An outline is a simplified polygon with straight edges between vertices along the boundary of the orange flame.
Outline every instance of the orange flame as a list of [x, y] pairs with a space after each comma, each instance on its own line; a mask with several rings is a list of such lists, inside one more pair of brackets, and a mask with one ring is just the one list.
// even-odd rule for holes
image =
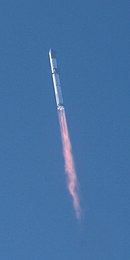
[[60, 124], [61, 133], [63, 149], [63, 152], [65, 164], [65, 170], [67, 174], [68, 180], [68, 189], [73, 199], [73, 204], [76, 214], [76, 215], [79, 220], [81, 213], [80, 204], [79, 200], [78, 191], [78, 183], [76, 173], [73, 156], [72, 153], [71, 144], [68, 130], [66, 117], [65, 110], [63, 109], [58, 111]]

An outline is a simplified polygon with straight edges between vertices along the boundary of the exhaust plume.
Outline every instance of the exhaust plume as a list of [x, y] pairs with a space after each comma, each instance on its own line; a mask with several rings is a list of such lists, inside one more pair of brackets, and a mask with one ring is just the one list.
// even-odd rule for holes
[[76, 216], [79, 220], [81, 213], [80, 204], [79, 200], [78, 191], [78, 182], [77, 178], [76, 173], [72, 151], [70, 139], [68, 130], [66, 117], [65, 110], [63, 109], [59, 110], [58, 111], [60, 125], [61, 135], [62, 140], [63, 152], [65, 164], [65, 171], [67, 175], [67, 183], [68, 189], [72, 197], [73, 201], [73, 205], [76, 213]]

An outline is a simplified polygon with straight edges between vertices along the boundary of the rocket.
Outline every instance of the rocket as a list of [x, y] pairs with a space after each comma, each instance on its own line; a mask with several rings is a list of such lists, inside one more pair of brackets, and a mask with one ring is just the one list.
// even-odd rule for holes
[[58, 70], [57, 65], [57, 61], [53, 50], [51, 49], [50, 48], [49, 53], [50, 63], [52, 76], [54, 87], [55, 96], [56, 100], [57, 108], [58, 110], [62, 110], [64, 109], [63, 100], [61, 88], [60, 79]]

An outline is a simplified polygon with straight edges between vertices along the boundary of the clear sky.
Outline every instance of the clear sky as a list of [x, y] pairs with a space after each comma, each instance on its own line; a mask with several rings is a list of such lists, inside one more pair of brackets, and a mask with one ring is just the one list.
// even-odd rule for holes
[[[106, 1], [102, 0], [65, 1], [59, 0], [55, 1], [33, 0], [0, 0], [0, 136], [0, 260], [116, 260], [127, 260], [130, 256], [130, 109], [130, 98], [128, 65], [128, 35], [129, 1], [113, 0]], [[80, 188], [80, 193], [83, 215], [81, 223], [77, 221], [72, 205], [72, 200], [67, 190], [59, 126], [49, 62], [48, 51], [51, 46], [56, 50], [60, 73], [64, 100]]]

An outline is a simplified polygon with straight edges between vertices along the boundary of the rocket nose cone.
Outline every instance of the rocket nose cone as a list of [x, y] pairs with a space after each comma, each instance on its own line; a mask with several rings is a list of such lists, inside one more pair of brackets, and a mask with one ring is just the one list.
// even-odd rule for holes
[[55, 57], [54, 50], [51, 48], [50, 47], [49, 54], [51, 58], [54, 58]]

